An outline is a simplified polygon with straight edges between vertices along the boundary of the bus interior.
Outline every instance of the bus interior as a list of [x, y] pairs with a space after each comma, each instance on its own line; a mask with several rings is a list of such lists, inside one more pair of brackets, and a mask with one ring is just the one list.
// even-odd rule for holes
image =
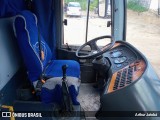
[[17, 0], [0, 0], [0, 65], [0, 119], [5, 120], [83, 120], [160, 120], [160, 78], [160, 50], [159, 46], [160, 32], [160, 22], [159, 17], [160, 13], [160, 4], [159, 0]]

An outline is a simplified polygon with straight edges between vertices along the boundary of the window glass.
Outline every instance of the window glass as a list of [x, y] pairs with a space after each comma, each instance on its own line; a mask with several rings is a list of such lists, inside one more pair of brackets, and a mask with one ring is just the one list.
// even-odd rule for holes
[[64, 25], [64, 41], [63, 45], [64, 44], [68, 43], [68, 45], [79, 45], [77, 46], [84, 44], [85, 42], [85, 30], [86, 24], [87, 8], [87, 0], [80, 0], [82, 1], [76, 0], [64, 0], [64, 19], [67, 19], [67, 25]]
[[160, 5], [158, 2], [158, 0], [127, 0], [127, 41], [132, 44], [137, 48], [147, 57], [158, 74], [160, 78], [160, 22], [158, 8], [159, 8], [158, 5]]
[[[68, 23], [68, 25], [66, 26], [64, 26], [64, 44], [68, 43], [68, 45], [74, 45], [79, 46], [85, 43], [86, 41], [86, 28], [87, 14], [88, 0], [68, 0], [64, 0], [64, 19], [67, 19]], [[101, 5], [105, 7], [100, 7], [101, 11], [105, 13], [100, 16], [98, 12], [99, 3], [98, 5], [98, 0], [90, 0], [89, 17], [88, 26], [87, 41], [97, 37], [107, 35], [111, 35], [111, 26], [107, 27], [107, 22], [110, 21], [111, 21], [111, 13], [110, 0], [100, 0]], [[105, 40], [101, 41], [103, 42], [98, 42], [98, 45], [101, 45], [106, 44]], [[107, 2], [105, 5], [105, 1], [107, 1]], [[107, 5], [106, 9], [105, 6], [106, 5]]]

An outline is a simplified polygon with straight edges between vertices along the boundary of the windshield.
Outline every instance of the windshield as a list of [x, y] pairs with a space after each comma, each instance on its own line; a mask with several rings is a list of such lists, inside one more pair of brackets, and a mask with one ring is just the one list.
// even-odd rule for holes
[[[99, 1], [97, 0], [90, 0], [90, 5], [88, 10], [88, 2], [87, 0], [83, 0], [79, 1], [80, 0], [74, 0], [77, 2], [67, 2], [70, 0], [64, 0], [64, 19], [67, 19], [68, 24], [66, 25], [68, 26], [64, 26], [64, 39], [63, 44], [67, 44], [73, 46], [80, 46], [86, 42], [91, 40], [97, 37], [107, 35], [111, 35], [111, 26], [108, 26], [107, 28], [107, 24], [110, 20], [111, 22], [111, 7], [110, 3], [106, 4], [105, 5], [105, 0], [101, 0], [102, 5], [100, 6], [103, 14], [102, 16], [98, 13]], [[68, 7], [72, 7], [70, 6], [81, 6], [81, 8], [79, 9], [73, 10], [68, 8]], [[105, 13], [105, 9], [104, 5], [108, 6], [107, 7], [106, 9], [107, 11]], [[89, 15], [87, 18], [87, 12], [89, 10]], [[102, 43], [98, 43], [100, 46], [100, 44], [103, 45], [103, 41]], [[110, 2], [110, 0], [107, 1]], [[88, 28], [87, 30], [85, 29]], [[87, 21], [88, 18], [88, 22]], [[88, 23], [88, 25], [86, 24]], [[67, 5], [69, 6], [66, 6]]]

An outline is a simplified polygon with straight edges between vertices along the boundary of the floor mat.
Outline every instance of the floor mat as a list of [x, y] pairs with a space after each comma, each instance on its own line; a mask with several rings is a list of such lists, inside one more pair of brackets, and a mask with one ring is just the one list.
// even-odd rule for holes
[[85, 116], [88, 117], [94, 117], [96, 112], [97, 112], [100, 106], [100, 92], [92, 86], [95, 84], [82, 83], [80, 87], [80, 89], [78, 97], [78, 101], [80, 102], [81, 106], [85, 112]]

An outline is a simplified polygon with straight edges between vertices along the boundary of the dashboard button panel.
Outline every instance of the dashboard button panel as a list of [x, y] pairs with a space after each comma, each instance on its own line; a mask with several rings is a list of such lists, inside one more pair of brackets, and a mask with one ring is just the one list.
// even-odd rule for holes
[[107, 93], [110, 93], [123, 88], [131, 84], [135, 81], [139, 79], [137, 78], [141, 78], [139, 77], [143, 74], [146, 67], [146, 65], [144, 61], [142, 60], [138, 60], [133, 63], [118, 71], [114, 73], [110, 82]]

